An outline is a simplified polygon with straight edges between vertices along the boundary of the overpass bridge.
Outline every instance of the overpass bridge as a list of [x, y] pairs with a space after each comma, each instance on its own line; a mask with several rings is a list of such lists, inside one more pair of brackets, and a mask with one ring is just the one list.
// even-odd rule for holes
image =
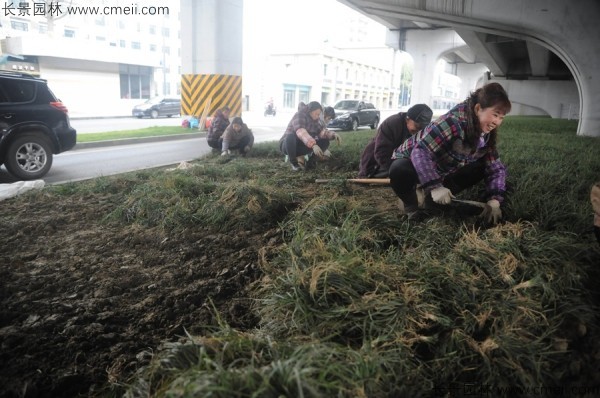
[[547, 114], [553, 117], [579, 119], [578, 135], [600, 136], [600, 23], [600, 2], [596, 0], [505, 0], [501, 2], [494, 0], [337, 0], [381, 23], [389, 29], [388, 45], [409, 53], [415, 62], [415, 71], [422, 71], [413, 75], [413, 102], [430, 102], [434, 64], [440, 57], [456, 65], [458, 74], [466, 83], [477, 79], [479, 84], [489, 81], [498, 81], [505, 87], [513, 104], [513, 114]]

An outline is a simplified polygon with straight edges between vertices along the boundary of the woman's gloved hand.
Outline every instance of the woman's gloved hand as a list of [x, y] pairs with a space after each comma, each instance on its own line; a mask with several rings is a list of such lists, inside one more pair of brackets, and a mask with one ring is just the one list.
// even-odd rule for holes
[[496, 224], [502, 217], [502, 212], [500, 208], [500, 204], [498, 200], [492, 199], [487, 202], [484, 209], [480, 215], [486, 222]]
[[451, 203], [452, 199], [454, 196], [448, 188], [444, 187], [439, 187], [432, 190], [431, 193], [432, 198], [435, 203], [442, 204], [446, 205]]
[[324, 154], [322, 150], [319, 146], [315, 144], [312, 148], [313, 152], [317, 157], [322, 158], [323, 158]]

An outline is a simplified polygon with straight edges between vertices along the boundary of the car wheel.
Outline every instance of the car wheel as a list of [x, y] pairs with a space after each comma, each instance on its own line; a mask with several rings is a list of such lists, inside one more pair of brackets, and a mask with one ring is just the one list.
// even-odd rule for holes
[[353, 119], [352, 122], [352, 131], [357, 131], [358, 129], [358, 121], [357, 119]]
[[171, 118], [173, 116], [169, 114], [165, 116], [167, 116], [167, 118]]
[[371, 129], [377, 129], [379, 123], [379, 119], [377, 117], [372, 124], [370, 126]]
[[31, 180], [40, 178], [47, 174], [51, 167], [53, 159], [52, 149], [49, 140], [41, 134], [25, 134], [13, 141], [9, 146], [7, 150], [5, 165], [10, 174], [22, 180]]
[[150, 115], [152, 119], [154, 119], [158, 118], [158, 111], [156, 110], [152, 110], [151, 113], [151, 115]]
[[137, 115], [136, 118], [140, 119], [144, 116], [141, 115]]

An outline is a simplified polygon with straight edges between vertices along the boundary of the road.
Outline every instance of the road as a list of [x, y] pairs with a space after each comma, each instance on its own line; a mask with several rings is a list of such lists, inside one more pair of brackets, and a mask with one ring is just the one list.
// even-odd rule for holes
[[[189, 161], [197, 159], [211, 151], [204, 137], [151, 142], [123, 145], [115, 145], [71, 150], [55, 156], [51, 170], [43, 179], [48, 184], [58, 184], [73, 181], [78, 181], [97, 177], [117, 174], [131, 171], [177, 164], [183, 161]], [[278, 140], [282, 135], [284, 128], [277, 126], [261, 126], [253, 129], [256, 143]], [[11, 183], [17, 181], [2, 167], [0, 171], [0, 183]]]
[[[73, 181], [78, 181], [103, 176], [107, 176], [131, 171], [178, 164], [182, 161], [189, 161], [197, 159], [211, 151], [206, 142], [206, 138], [189, 138], [166, 141], [138, 143], [127, 145], [116, 145], [72, 150], [55, 156], [51, 170], [43, 179], [48, 184], [57, 184]], [[124, 118], [113, 118], [109, 119], [87, 119], [73, 120], [72, 124], [81, 134], [106, 131], [116, 131], [148, 127], [158, 125], [177, 125], [181, 123], [181, 118], [146, 119]], [[256, 143], [279, 140], [292, 115], [288, 114], [279, 114], [275, 117], [265, 117], [261, 114], [252, 114], [248, 113], [243, 115], [244, 120], [253, 131]], [[17, 181], [2, 167], [0, 171], [0, 183], [11, 183]], [[382, 113], [382, 119], [392, 113]]]

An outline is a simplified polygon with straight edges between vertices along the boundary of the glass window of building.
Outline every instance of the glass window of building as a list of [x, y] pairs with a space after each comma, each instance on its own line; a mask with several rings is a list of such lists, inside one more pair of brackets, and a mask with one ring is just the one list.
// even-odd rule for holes
[[299, 101], [303, 102], [307, 104], [310, 102], [310, 90], [309, 88], [301, 87], [299, 91]]
[[152, 75], [152, 68], [143, 66], [120, 64], [120, 84], [121, 98], [128, 99], [146, 99], [150, 98], [150, 83]]
[[294, 99], [295, 95], [295, 91], [291, 89], [284, 89], [283, 102], [284, 108], [295, 108], [295, 103]]
[[140, 42], [134, 41], [132, 41], [131, 44], [131, 48], [134, 49], [141, 49], [141, 45]]
[[74, 38], [75, 36], [75, 30], [73, 29], [65, 28], [64, 31], [64, 37], [70, 38]]
[[11, 27], [13, 30], [22, 31], [29, 31], [29, 26], [28, 22], [24, 21], [16, 20], [11, 20]]

